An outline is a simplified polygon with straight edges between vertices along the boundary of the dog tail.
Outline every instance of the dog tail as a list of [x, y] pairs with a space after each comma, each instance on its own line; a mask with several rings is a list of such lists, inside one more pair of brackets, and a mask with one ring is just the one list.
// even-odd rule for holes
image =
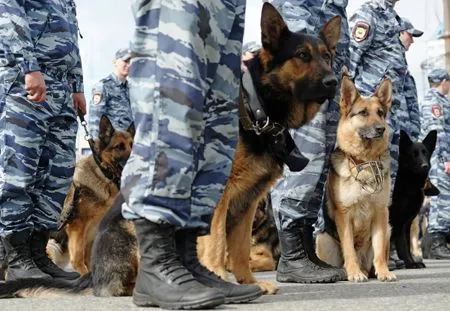
[[0, 298], [49, 298], [67, 295], [88, 295], [92, 294], [92, 289], [93, 285], [91, 272], [73, 281], [43, 278], [35, 279], [20, 279], [12, 281], [7, 281], [3, 283], [0, 283]]

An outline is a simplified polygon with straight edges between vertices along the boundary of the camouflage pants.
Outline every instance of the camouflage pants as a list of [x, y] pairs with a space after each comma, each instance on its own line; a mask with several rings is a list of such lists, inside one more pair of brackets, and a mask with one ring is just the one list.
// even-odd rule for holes
[[430, 209], [428, 219], [428, 232], [433, 233], [441, 232], [440, 233], [450, 234], [450, 174], [444, 173], [444, 164], [435, 157], [433, 157], [431, 161], [431, 169], [429, 175], [431, 182], [436, 185], [440, 192], [440, 194], [431, 198], [430, 205]]
[[229, 174], [238, 134], [237, 100], [239, 87], [240, 59], [242, 44], [245, 9], [245, 0], [224, 1], [190, 0], [179, 2], [168, 2], [160, 0], [152, 0], [147, 6], [139, 5], [146, 1], [136, 1], [136, 30], [132, 46], [133, 58], [129, 75], [130, 99], [136, 130], [132, 153], [123, 172], [121, 190], [126, 201], [123, 206], [124, 217], [131, 219], [142, 217], [154, 222], [167, 222], [180, 227], [193, 227], [208, 230], [213, 211], [221, 196]]
[[47, 100], [43, 103], [35, 103], [28, 100], [24, 88], [24, 77], [16, 68], [4, 67], [0, 69], [0, 137], [0, 234], [4, 235], [11, 232], [32, 228], [39, 230], [51, 230], [56, 229], [57, 221], [68, 189], [72, 180], [75, 158], [75, 138], [78, 125], [69, 86], [64, 73], [43, 74], [47, 89]]
[[[302, 172], [292, 172], [285, 166], [283, 176], [273, 188], [271, 194], [274, 214], [278, 229], [285, 229], [295, 222], [302, 222], [308, 224], [312, 224], [316, 222], [324, 204], [325, 190], [331, 154], [335, 147], [337, 125], [339, 118], [339, 88], [335, 97], [322, 106], [321, 110], [310, 123], [298, 129], [290, 131], [292, 136], [299, 149], [310, 161]], [[320, 29], [331, 17], [338, 15], [342, 16], [341, 29], [341, 36], [333, 66], [336, 77], [340, 80], [342, 66], [348, 63], [348, 46], [349, 42], [348, 25], [345, 11], [346, 1], [304, 1], [294, 0], [290, 1], [272, 0], [271, 2], [281, 13], [291, 31], [304, 31], [317, 35]]]

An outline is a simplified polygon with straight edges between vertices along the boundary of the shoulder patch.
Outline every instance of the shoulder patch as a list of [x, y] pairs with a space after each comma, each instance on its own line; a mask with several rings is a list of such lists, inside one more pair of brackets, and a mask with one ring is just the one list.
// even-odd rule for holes
[[100, 93], [94, 93], [93, 96], [92, 100], [93, 104], [97, 104], [101, 102], [102, 98], [102, 94]]
[[364, 22], [357, 22], [353, 29], [353, 31], [352, 35], [355, 41], [357, 42], [361, 42], [365, 40], [368, 36], [370, 30], [370, 26], [368, 23]]
[[432, 108], [432, 115], [436, 118], [438, 118], [442, 116], [441, 107], [440, 105], [434, 104], [436, 105], [432, 105], [431, 110]]

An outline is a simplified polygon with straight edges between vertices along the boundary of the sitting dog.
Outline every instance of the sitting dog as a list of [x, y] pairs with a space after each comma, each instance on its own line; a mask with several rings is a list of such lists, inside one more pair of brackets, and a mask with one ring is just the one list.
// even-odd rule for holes
[[256, 282], [249, 265], [252, 233], [252, 225], [257, 207], [260, 201], [266, 197], [269, 190], [283, 172], [283, 165], [287, 164], [293, 170], [301, 170], [306, 164], [302, 165], [299, 157], [295, 158], [292, 152], [296, 147], [287, 129], [300, 127], [312, 119], [320, 108], [322, 103], [335, 95], [337, 80], [332, 70], [332, 61], [340, 35], [340, 17], [336, 16], [329, 21], [316, 36], [291, 32], [276, 9], [268, 3], [264, 3], [261, 17], [262, 49], [256, 52], [253, 59], [246, 61], [247, 70], [243, 75], [239, 106], [240, 118], [240, 134], [230, 176], [212, 219], [210, 235], [198, 238], [198, 252], [201, 263], [223, 279], [228, 279], [227, 263], [238, 282], [248, 284], [257, 283], [266, 294], [273, 294], [278, 290], [274, 284], [267, 282]]
[[391, 105], [392, 86], [390, 80], [384, 80], [378, 87], [374, 95], [370, 97], [361, 97], [358, 91], [348, 75], [344, 74], [341, 87], [340, 110], [341, 114], [337, 131], [337, 149], [332, 153], [331, 166], [328, 178], [327, 207], [325, 214], [325, 232], [318, 234], [316, 241], [316, 249], [318, 257], [329, 264], [339, 267], [344, 266], [349, 281], [359, 282], [366, 281], [373, 267], [378, 279], [384, 281], [392, 281], [397, 278], [388, 268], [387, 263], [389, 239], [390, 234], [388, 208], [391, 187], [390, 172], [389, 135], [386, 117]]
[[133, 124], [125, 131], [115, 131], [108, 117], [102, 116], [99, 127], [99, 137], [95, 143], [96, 158], [93, 154], [80, 160], [76, 165], [72, 185], [65, 200], [60, 219], [60, 229], [64, 228], [68, 237], [68, 247], [72, 268], [81, 274], [86, 274], [90, 269], [91, 249], [97, 227], [101, 219], [112, 205], [114, 199], [119, 191], [119, 187], [122, 170], [130, 154], [135, 130]]

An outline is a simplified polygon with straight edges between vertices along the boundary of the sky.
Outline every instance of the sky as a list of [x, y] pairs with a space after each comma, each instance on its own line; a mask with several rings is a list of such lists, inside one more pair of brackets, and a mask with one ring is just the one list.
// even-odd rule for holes
[[[113, 67], [112, 63], [114, 54], [117, 49], [128, 46], [133, 33], [134, 22], [131, 10], [131, 1], [91, 0], [76, 0], [79, 26], [83, 37], [80, 41], [80, 50], [83, 63], [86, 95], [90, 97], [90, 90], [95, 82], [106, 76], [112, 71]], [[400, 0], [395, 7], [398, 14], [409, 19], [416, 28], [426, 32], [423, 36], [417, 39], [407, 54], [407, 58], [411, 72], [415, 78], [420, 98], [425, 90], [424, 75], [420, 68], [420, 63], [430, 55], [427, 44], [443, 18], [442, 7], [443, 0]], [[260, 15], [262, 4], [263, 0], [247, 0], [246, 24], [244, 38], [244, 42], [256, 40], [260, 41]], [[365, 0], [349, 0], [347, 11], [349, 17]]]

